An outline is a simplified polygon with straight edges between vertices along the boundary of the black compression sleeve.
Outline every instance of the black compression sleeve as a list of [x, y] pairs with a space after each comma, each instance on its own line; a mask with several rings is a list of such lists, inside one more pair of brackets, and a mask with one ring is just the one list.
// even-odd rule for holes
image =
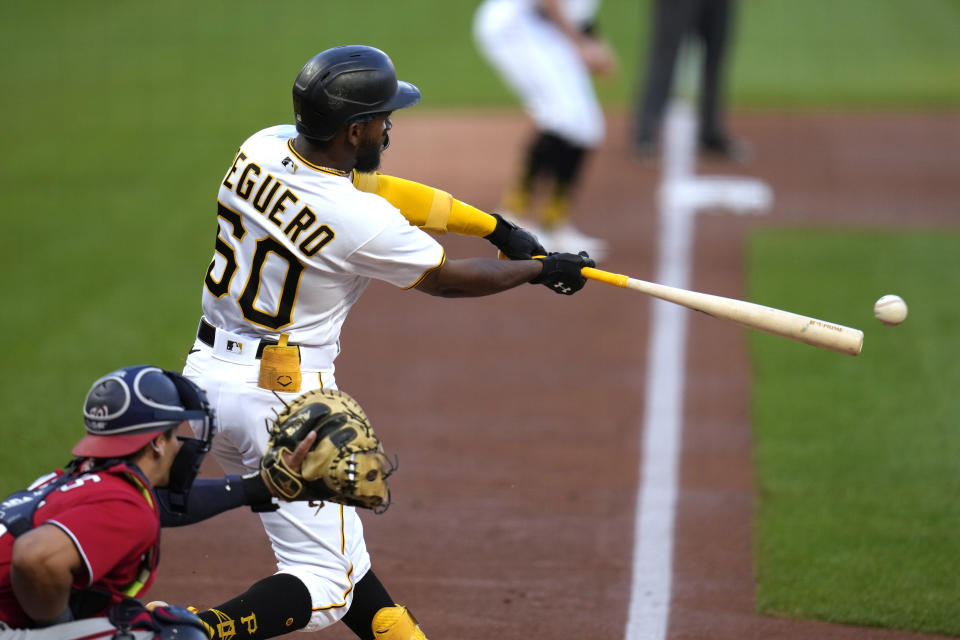
[[251, 506], [256, 510], [261, 506], [269, 504], [270, 496], [258, 475], [254, 477], [248, 478], [237, 475], [230, 475], [220, 478], [203, 478], [195, 480], [190, 489], [186, 513], [177, 513], [170, 508], [167, 489], [160, 487], [155, 490], [162, 527], [172, 527], [188, 525], [207, 519], [225, 511], [242, 506]]

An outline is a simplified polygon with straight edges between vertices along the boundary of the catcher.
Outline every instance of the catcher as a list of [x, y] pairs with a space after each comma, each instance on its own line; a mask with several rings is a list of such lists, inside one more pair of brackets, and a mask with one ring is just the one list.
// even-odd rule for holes
[[[131, 638], [179, 637], [188, 640], [211, 637], [214, 631], [190, 611], [160, 603], [145, 607], [136, 598], [150, 589], [157, 566], [160, 526], [181, 526], [245, 504], [257, 512], [278, 508], [275, 499], [333, 501], [385, 510], [390, 500], [385, 480], [393, 470], [358, 404], [341, 392], [313, 393], [292, 402], [278, 419], [260, 473], [198, 480], [195, 476], [210, 445], [215, 419], [204, 392], [181, 375], [148, 364], [119, 369], [95, 381], [83, 404], [87, 433], [72, 450], [75, 457], [65, 469], [44, 476], [0, 503], [0, 638], [90, 638], [125, 630]], [[189, 423], [199, 438], [176, 436]]]

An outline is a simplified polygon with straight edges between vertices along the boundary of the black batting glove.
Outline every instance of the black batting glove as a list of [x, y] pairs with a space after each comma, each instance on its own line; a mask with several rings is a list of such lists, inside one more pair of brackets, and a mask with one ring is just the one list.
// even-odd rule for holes
[[572, 295], [582, 289], [586, 282], [586, 278], [581, 273], [582, 267], [595, 267], [596, 263], [584, 250], [578, 254], [566, 253], [551, 253], [543, 258], [538, 258], [543, 264], [543, 268], [540, 274], [529, 282], [533, 284], [543, 284], [557, 293], [564, 295]]
[[534, 235], [528, 231], [506, 220], [498, 214], [492, 214], [497, 221], [494, 231], [484, 237], [495, 246], [507, 257], [512, 260], [530, 259], [534, 256], [545, 256], [547, 252]]

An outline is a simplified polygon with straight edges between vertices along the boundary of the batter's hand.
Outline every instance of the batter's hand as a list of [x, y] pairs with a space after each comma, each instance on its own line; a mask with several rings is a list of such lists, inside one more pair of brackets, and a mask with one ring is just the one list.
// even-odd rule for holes
[[497, 221], [494, 231], [484, 237], [497, 247], [503, 255], [512, 260], [521, 260], [530, 259], [534, 256], [544, 256], [547, 252], [536, 237], [528, 231], [508, 221], [498, 214], [492, 214]]
[[551, 253], [544, 257], [538, 258], [543, 264], [543, 268], [539, 276], [529, 282], [536, 284], [542, 284], [562, 295], [572, 295], [584, 287], [587, 279], [581, 275], [581, 268], [586, 267], [595, 267], [596, 263], [584, 250], [578, 254], [566, 253]]

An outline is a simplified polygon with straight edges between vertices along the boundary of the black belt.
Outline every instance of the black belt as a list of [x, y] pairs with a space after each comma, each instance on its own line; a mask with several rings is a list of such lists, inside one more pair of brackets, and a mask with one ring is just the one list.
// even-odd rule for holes
[[[215, 342], [216, 328], [212, 325], [202, 318], [197, 333], [197, 338], [209, 347], [214, 348]], [[263, 350], [266, 346], [278, 345], [278, 341], [267, 338], [261, 338], [257, 350], [255, 358], [261, 359]]]

